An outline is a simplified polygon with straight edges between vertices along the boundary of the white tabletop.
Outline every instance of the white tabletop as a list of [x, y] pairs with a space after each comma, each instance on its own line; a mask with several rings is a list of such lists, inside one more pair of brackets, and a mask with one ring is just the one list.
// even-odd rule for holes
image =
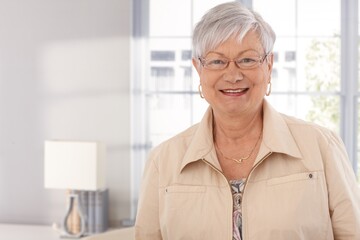
[[3, 240], [60, 240], [60, 234], [50, 226], [42, 225], [27, 225], [7, 224], [0, 224], [0, 239]]

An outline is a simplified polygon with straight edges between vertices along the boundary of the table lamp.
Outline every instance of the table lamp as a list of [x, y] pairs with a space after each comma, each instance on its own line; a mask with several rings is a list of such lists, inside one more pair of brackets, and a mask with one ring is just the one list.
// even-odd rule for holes
[[[79, 196], [76, 192], [76, 190], [88, 191], [94, 191], [105, 188], [105, 146], [98, 142], [72, 141], [45, 141], [44, 170], [44, 182], [45, 188], [54, 189], [64, 189], [71, 190], [68, 196], [68, 207], [63, 222], [63, 230], [60, 237], [74, 238], [78, 238], [84, 235], [85, 231], [85, 217], [81, 205]], [[80, 220], [80, 231], [76, 233], [69, 231], [67, 224], [68, 219], [76, 203]]]

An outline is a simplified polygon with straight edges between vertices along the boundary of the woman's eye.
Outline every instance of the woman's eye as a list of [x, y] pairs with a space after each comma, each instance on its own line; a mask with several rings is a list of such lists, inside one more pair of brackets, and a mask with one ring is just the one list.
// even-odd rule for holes
[[208, 63], [208, 64], [213, 65], [222, 65], [227, 63], [223, 60], [219, 59], [213, 59], [215, 60], [210, 60]]
[[240, 59], [239, 58], [238, 63], [251, 63], [256, 62], [256, 60], [252, 58], [242, 58], [244, 59]]

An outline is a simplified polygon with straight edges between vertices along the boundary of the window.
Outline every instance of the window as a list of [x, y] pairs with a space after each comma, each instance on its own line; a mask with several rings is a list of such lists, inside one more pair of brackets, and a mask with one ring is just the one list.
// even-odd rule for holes
[[[272, 78], [272, 94], [268, 99], [279, 111], [320, 124], [334, 130], [341, 135], [346, 145], [350, 158], [360, 180], [360, 167], [358, 163], [360, 148], [357, 144], [360, 134], [354, 137], [360, 123], [360, 96], [357, 79], [359, 68], [357, 62], [358, 56], [354, 53], [358, 48], [357, 35], [358, 22], [351, 23], [351, 19], [357, 19], [358, 12], [357, 1], [325, 0], [243, 0], [242, 2], [261, 14], [266, 21], [273, 27], [277, 35], [274, 51], [274, 66]], [[147, 152], [154, 146], [180, 132], [200, 120], [208, 105], [198, 94], [198, 77], [191, 63], [191, 34], [193, 27], [208, 9], [227, 0], [198, 1], [194, 0], [169, 1], [165, 0], [149, 0], [145, 1], [135, 0], [135, 52], [136, 66], [142, 66], [135, 69], [133, 88], [134, 133], [133, 170], [133, 201], [137, 200], [138, 187]], [[341, 18], [341, 14], [355, 17]]]
[[156, 51], [151, 51], [151, 61], [174, 61], [175, 59], [175, 52], [173, 51], [158, 51], [154, 50]]

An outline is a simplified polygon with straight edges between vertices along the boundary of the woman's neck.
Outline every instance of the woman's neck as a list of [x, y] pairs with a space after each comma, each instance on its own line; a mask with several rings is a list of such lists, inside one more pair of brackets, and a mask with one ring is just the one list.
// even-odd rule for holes
[[217, 114], [215, 111], [214, 114], [213, 129], [214, 141], [217, 142], [221, 141], [223, 143], [233, 143], [245, 141], [249, 139], [258, 137], [262, 130], [263, 119], [262, 112], [262, 107], [260, 110], [252, 112], [253, 113], [243, 114], [241, 117], [227, 116], [223, 114]]

